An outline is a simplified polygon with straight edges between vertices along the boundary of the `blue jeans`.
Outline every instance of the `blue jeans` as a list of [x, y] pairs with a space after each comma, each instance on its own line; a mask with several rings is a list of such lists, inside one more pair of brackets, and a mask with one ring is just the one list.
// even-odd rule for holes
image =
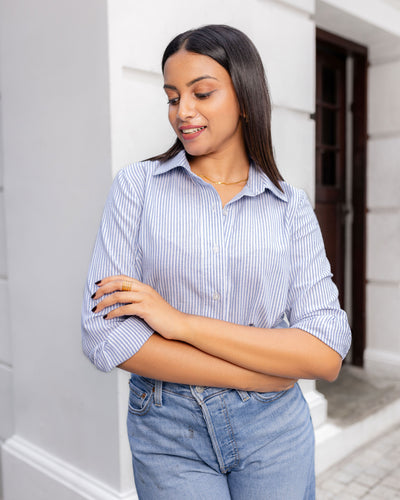
[[140, 500], [229, 500], [313, 500], [315, 496], [314, 455], [314, 434], [308, 407], [298, 385], [286, 391], [271, 393], [246, 392], [226, 389], [191, 386], [155, 381], [132, 374], [130, 382], [130, 395], [128, 417], [128, 432], [131, 449], [136, 487]]

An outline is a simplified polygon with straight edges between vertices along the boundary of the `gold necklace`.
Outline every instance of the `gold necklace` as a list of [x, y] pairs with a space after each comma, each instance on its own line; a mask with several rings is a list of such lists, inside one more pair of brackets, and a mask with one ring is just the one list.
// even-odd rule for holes
[[232, 182], [214, 181], [206, 176], [201, 174], [196, 174], [203, 178], [215, 185], [233, 185], [245, 182], [247, 182], [248, 178], [248, 177], [244, 179], [238, 181]]

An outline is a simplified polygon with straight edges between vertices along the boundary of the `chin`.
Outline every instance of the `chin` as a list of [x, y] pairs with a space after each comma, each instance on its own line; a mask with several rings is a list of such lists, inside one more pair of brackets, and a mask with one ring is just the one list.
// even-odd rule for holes
[[196, 147], [193, 145], [191, 145], [187, 144], [189, 145], [184, 145], [184, 148], [187, 154], [191, 156], [196, 157], [203, 156], [209, 154], [211, 151], [202, 147]]

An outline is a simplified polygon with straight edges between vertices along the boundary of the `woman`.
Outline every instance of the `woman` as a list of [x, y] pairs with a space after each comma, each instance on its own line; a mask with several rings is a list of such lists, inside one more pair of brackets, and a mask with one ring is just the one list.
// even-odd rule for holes
[[340, 310], [317, 221], [305, 194], [284, 182], [275, 164], [271, 142], [270, 103], [261, 58], [250, 40], [241, 32], [228, 26], [210, 25], [178, 35], [165, 50], [162, 67], [169, 109], [169, 120], [177, 136], [176, 143], [163, 155], [129, 166], [118, 173], [107, 202], [90, 267], [83, 308], [83, 347], [87, 356], [104, 372], [117, 366], [131, 372], [128, 428], [137, 491], [141, 499], [314, 499], [314, 437], [309, 411], [296, 381], [300, 378], [335, 380], [350, 345], [350, 332], [345, 313]]

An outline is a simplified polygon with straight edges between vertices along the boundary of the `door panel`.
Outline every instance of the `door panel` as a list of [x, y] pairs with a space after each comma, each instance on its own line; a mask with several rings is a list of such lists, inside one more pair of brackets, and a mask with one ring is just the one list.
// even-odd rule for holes
[[[366, 297], [366, 174], [367, 126], [367, 84], [368, 48], [334, 34], [317, 28], [316, 131], [316, 211], [325, 241], [328, 257], [332, 265], [334, 280], [338, 285], [342, 307], [344, 303], [344, 275], [348, 273], [346, 303], [351, 310], [353, 338], [351, 357], [352, 364], [363, 366], [363, 355], [366, 345], [366, 321], [365, 317]], [[347, 159], [348, 179], [352, 180], [348, 195], [348, 207], [353, 215], [352, 229], [346, 232], [351, 241], [344, 241], [345, 234], [344, 229], [346, 189], [345, 183], [346, 173], [345, 143], [346, 139], [346, 79], [349, 84], [352, 115], [347, 120], [351, 142], [352, 154], [348, 154]], [[350, 74], [346, 76], [346, 60], [349, 56], [353, 62]], [[349, 261], [348, 271], [345, 267], [345, 242]]]
[[327, 255], [332, 267], [333, 278], [339, 290], [339, 296], [342, 306], [344, 302], [345, 243], [344, 217], [346, 166], [346, 100], [345, 95], [346, 83], [346, 55], [338, 55], [329, 53], [322, 44], [317, 44], [316, 118], [316, 214], [319, 221], [324, 239]]

